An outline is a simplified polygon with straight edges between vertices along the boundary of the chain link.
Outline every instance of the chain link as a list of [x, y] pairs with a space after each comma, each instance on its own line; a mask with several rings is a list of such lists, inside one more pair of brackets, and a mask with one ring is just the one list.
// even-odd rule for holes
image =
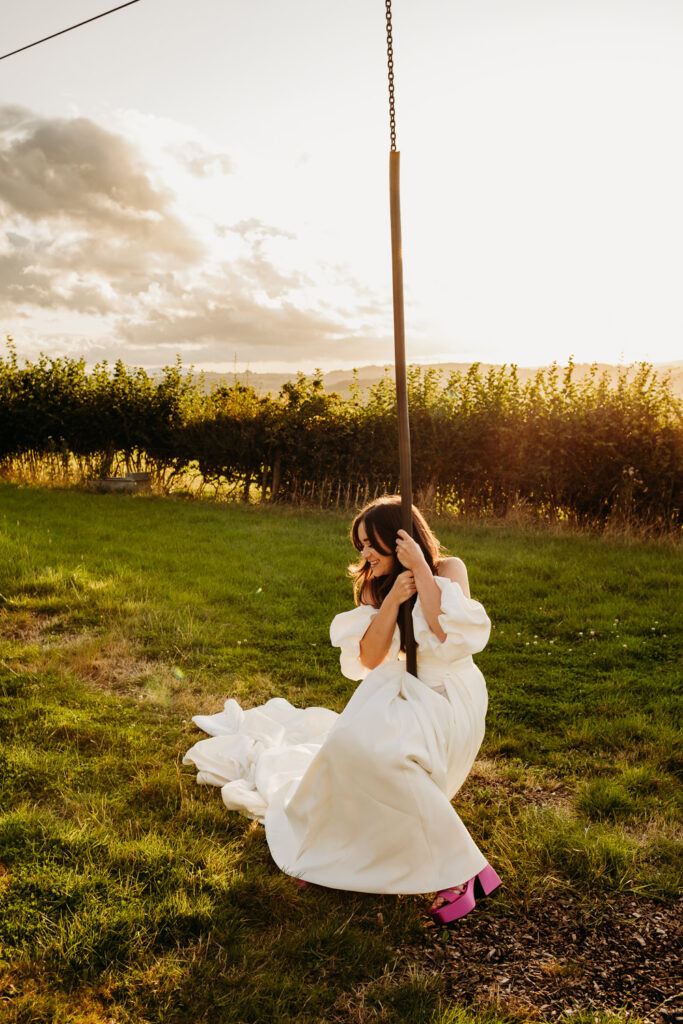
[[392, 26], [391, 0], [385, 0], [386, 16], [387, 50], [389, 95], [390, 130], [391, 146], [391, 151], [396, 151], [396, 134], [395, 111], [393, 49]]

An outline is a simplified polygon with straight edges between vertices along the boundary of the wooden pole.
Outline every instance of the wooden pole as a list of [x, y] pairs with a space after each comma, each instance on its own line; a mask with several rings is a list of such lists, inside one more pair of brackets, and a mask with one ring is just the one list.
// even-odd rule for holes
[[[401, 224], [400, 211], [400, 153], [393, 149], [390, 153], [390, 203], [393, 293], [395, 367], [399, 439], [399, 450], [402, 527], [412, 538], [412, 478], [406, 368]], [[416, 675], [416, 647], [413, 628], [411, 603], [407, 601], [402, 608], [406, 647], [406, 666], [409, 673]]]

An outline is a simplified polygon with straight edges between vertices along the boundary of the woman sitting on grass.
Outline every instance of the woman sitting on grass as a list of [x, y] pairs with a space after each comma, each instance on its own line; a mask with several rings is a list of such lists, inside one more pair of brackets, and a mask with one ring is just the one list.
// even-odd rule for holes
[[[358, 892], [410, 894], [439, 891], [430, 912], [442, 924], [462, 917], [501, 882], [477, 847], [450, 802], [467, 777], [484, 736], [487, 695], [485, 680], [471, 658], [487, 644], [491, 624], [481, 604], [470, 599], [466, 565], [458, 558], [439, 558], [439, 545], [420, 512], [413, 506], [413, 540], [401, 528], [400, 497], [387, 495], [364, 507], [351, 526], [351, 540], [362, 557], [351, 569], [357, 606], [335, 617], [329, 629], [333, 645], [341, 648], [341, 670], [348, 679], [362, 680], [341, 715], [323, 708], [297, 709], [280, 697], [245, 712], [232, 698], [218, 715], [194, 717], [193, 721], [213, 737], [196, 743], [182, 761], [198, 768], [197, 781], [221, 786], [225, 804], [263, 822], [272, 857], [282, 870], [304, 882]], [[406, 671], [401, 605], [410, 600], [417, 651], [417, 678]]]

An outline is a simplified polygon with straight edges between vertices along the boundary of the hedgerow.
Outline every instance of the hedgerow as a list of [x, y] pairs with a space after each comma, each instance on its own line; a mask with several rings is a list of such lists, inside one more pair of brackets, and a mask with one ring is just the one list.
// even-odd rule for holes
[[[84, 359], [44, 356], [20, 366], [10, 338], [7, 358], [0, 358], [0, 465], [5, 473], [51, 468], [54, 474], [88, 481], [122, 470], [148, 470], [156, 486], [168, 491], [190, 480], [248, 500], [256, 488], [262, 500], [352, 505], [399, 486], [396, 399], [389, 372], [363, 396], [356, 386], [348, 400], [325, 391], [320, 373], [285, 383], [277, 396], [261, 395], [243, 383], [216, 387], [210, 392], [177, 362], [156, 377], [139, 368], [103, 363], [88, 371]], [[414, 492], [418, 503], [437, 510], [499, 517], [520, 506], [544, 518], [566, 517], [583, 524], [615, 520], [680, 527], [683, 484], [683, 415], [668, 381], [646, 363], [623, 369], [615, 383], [595, 366], [587, 376], [577, 381], [572, 362], [563, 370], [554, 365], [522, 384], [514, 365], [482, 371], [478, 365], [446, 377], [434, 369], [410, 368], [408, 385], [411, 423]]]

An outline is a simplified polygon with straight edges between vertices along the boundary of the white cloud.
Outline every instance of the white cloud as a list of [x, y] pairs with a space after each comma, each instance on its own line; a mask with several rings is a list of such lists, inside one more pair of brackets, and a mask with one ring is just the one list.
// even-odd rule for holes
[[[41, 348], [62, 344], [66, 326], [97, 328], [83, 344], [94, 355], [159, 365], [159, 352], [186, 353], [197, 363], [230, 361], [237, 349], [242, 360], [334, 361], [342, 345], [346, 359], [359, 358], [377, 341], [376, 315], [386, 313], [342, 266], [309, 265], [304, 274], [300, 239], [290, 230], [263, 221], [237, 202], [234, 208], [243, 214], [219, 224], [199, 201], [214, 177], [235, 174], [233, 159], [170, 122], [156, 120], [145, 146], [86, 117], [47, 118], [18, 107], [0, 107], [0, 200], [6, 228], [0, 243], [0, 311], [22, 347], [21, 321], [43, 325], [48, 315], [54, 316]], [[140, 115], [131, 136], [141, 138], [144, 117]], [[35, 355], [35, 341], [28, 345], [27, 355]], [[199, 192], [189, 179], [204, 181]]]
[[234, 160], [227, 153], [213, 153], [208, 150], [199, 142], [187, 140], [181, 144], [176, 143], [168, 145], [166, 149], [189, 173], [198, 178], [204, 178], [234, 174], [236, 167]]

